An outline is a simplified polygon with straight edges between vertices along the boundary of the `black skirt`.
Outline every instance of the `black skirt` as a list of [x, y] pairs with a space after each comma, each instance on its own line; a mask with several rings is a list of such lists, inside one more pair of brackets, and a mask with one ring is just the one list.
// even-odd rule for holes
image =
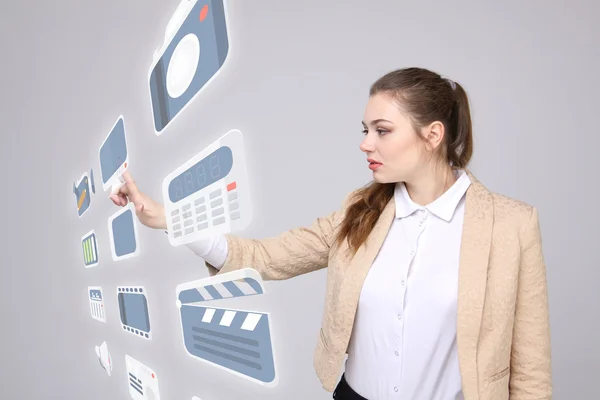
[[337, 400], [368, 400], [357, 393], [350, 387], [345, 379], [343, 374], [340, 381], [335, 389], [333, 393], [333, 398]]

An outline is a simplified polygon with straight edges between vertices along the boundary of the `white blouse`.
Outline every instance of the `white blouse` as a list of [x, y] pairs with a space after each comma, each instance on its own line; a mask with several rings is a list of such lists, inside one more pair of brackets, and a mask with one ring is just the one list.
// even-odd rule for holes
[[[412, 201], [403, 183], [396, 184], [395, 195], [396, 217], [379, 252], [370, 269], [362, 288], [345, 367], [345, 376], [348, 383], [356, 392], [368, 399], [387, 399], [410, 400], [416, 399], [439, 400], [463, 399], [456, 343], [456, 325], [459, 257], [465, 203], [465, 194], [471, 182], [465, 172], [458, 170], [456, 182], [443, 195], [427, 206], [420, 206]], [[186, 245], [196, 254], [217, 268], [221, 268], [227, 257], [227, 243], [224, 236], [216, 236]]]
[[471, 182], [464, 171], [457, 171], [457, 181], [444, 194], [427, 206], [420, 206], [412, 201], [403, 183], [397, 183], [394, 196], [396, 215], [384, 242], [368, 273], [362, 289], [350, 343], [345, 375], [349, 385], [358, 393], [368, 399], [411, 399], [446, 400], [463, 398], [456, 343], [457, 298], [459, 258], [464, 212], [465, 193]]

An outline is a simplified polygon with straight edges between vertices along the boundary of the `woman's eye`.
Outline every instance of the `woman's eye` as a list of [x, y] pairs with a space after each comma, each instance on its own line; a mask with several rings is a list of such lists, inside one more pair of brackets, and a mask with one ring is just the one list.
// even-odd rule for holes
[[[385, 134], [390, 132], [384, 129], [376, 129], [376, 132], [380, 135]], [[366, 128], [362, 130], [362, 132], [364, 135], [368, 134], [368, 128], [367, 130]]]

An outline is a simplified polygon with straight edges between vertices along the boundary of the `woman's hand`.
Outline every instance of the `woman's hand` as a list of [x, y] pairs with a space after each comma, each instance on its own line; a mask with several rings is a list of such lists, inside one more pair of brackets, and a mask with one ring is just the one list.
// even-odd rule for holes
[[139, 190], [129, 172], [126, 170], [123, 176], [125, 183], [122, 187], [120, 187], [117, 193], [110, 196], [111, 200], [118, 206], [125, 206], [130, 202], [134, 203], [137, 217], [142, 224], [148, 227], [156, 229], [167, 229], [165, 213], [163, 205], [157, 202]]

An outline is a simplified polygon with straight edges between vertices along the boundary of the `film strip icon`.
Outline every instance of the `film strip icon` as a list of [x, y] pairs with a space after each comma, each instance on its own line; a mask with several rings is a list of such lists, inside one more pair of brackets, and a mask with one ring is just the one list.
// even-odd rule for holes
[[189, 354], [193, 357], [209, 363], [214, 366], [268, 387], [277, 386], [276, 367], [269, 314], [255, 311], [239, 310], [206, 306], [207, 301], [264, 294], [261, 276], [253, 269], [247, 268], [241, 270], [220, 274], [204, 279], [179, 285], [177, 289], [177, 305], [180, 310], [184, 346]]
[[147, 339], [151, 339], [152, 335], [150, 322], [149, 309], [146, 289], [142, 286], [119, 286], [117, 289], [117, 295], [121, 324], [123, 330], [139, 337]]

